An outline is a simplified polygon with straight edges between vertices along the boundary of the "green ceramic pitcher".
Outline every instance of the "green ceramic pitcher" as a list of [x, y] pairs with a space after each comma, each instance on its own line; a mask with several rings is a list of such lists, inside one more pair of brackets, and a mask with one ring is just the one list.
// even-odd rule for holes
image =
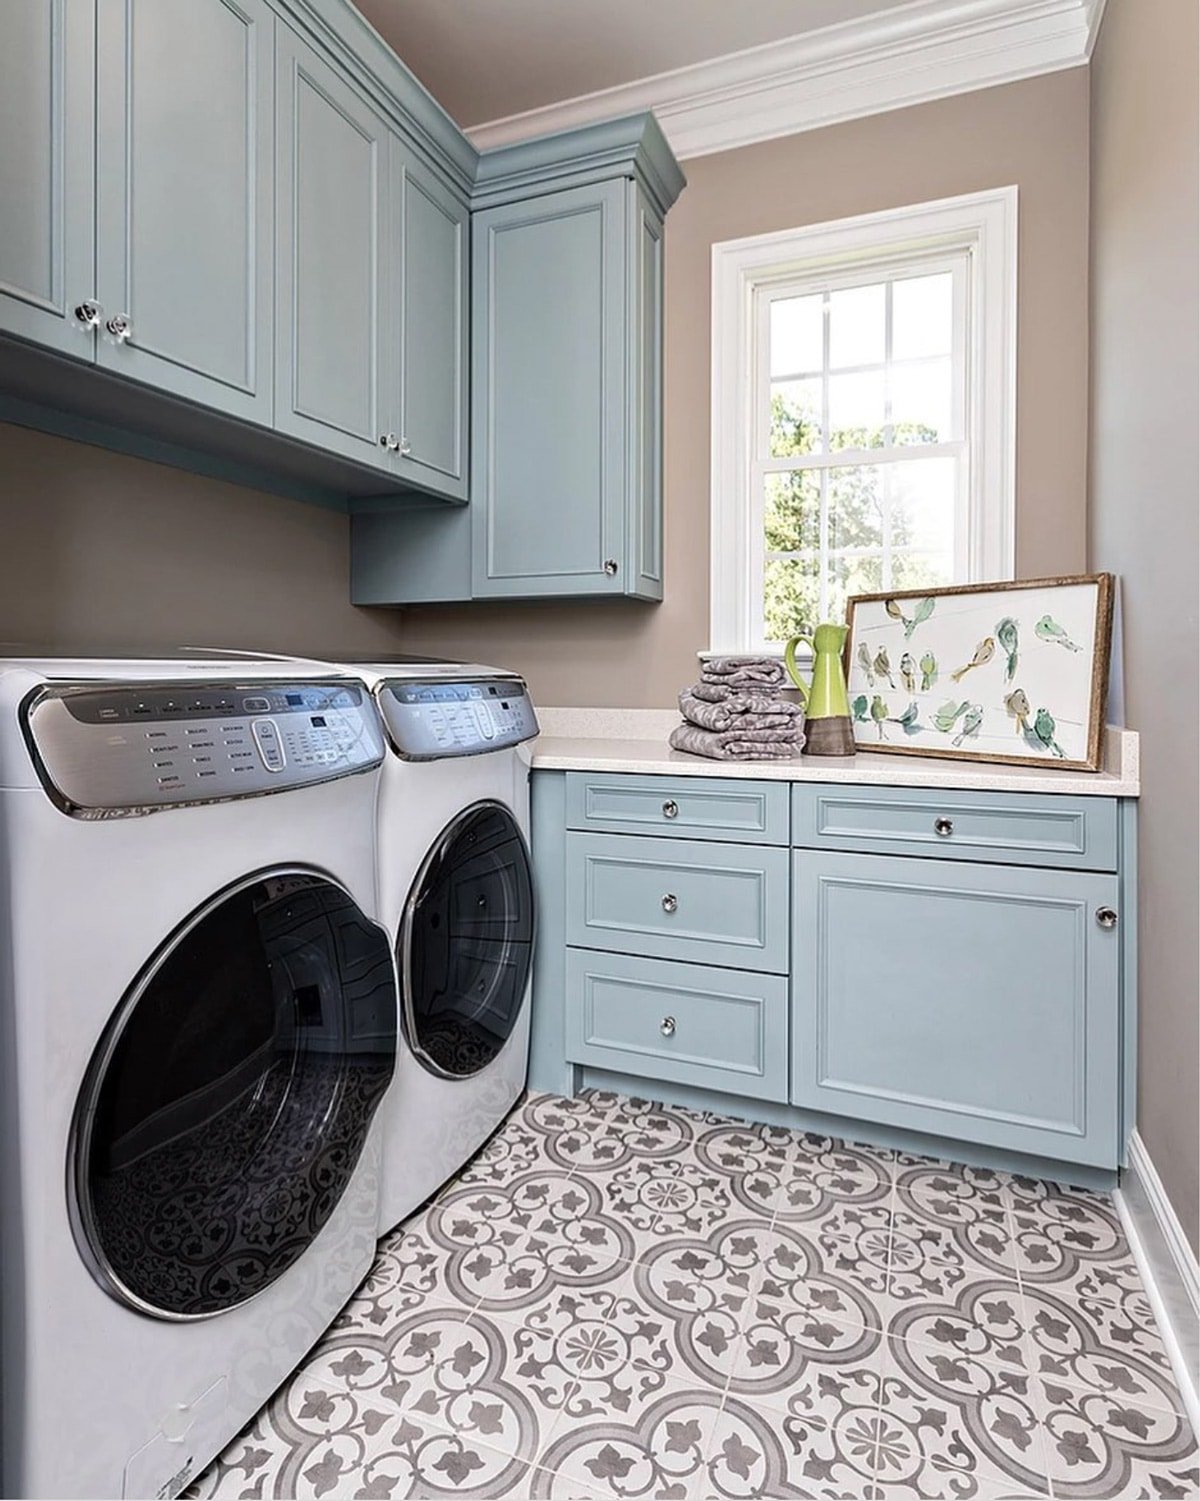
[[[842, 654], [848, 629], [846, 625], [826, 623], [818, 626], [812, 636], [798, 635], [788, 642], [785, 652], [786, 667], [800, 693], [807, 720], [849, 715], [847, 687], [842, 661]], [[805, 682], [796, 664], [795, 653], [799, 645], [809, 645], [814, 657], [811, 684]]]

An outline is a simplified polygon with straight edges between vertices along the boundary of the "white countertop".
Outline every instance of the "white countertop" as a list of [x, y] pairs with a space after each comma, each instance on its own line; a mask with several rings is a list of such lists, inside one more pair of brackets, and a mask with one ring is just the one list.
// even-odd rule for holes
[[719, 777], [792, 782], [813, 782], [1120, 797], [1138, 797], [1140, 792], [1138, 741], [1136, 733], [1111, 727], [1107, 730], [1105, 769], [1096, 773], [969, 761], [861, 752], [850, 758], [802, 756], [783, 761], [717, 761], [670, 749], [666, 737], [680, 718], [675, 711], [610, 709], [547, 709], [537, 710], [543, 733], [531, 744], [533, 769]]

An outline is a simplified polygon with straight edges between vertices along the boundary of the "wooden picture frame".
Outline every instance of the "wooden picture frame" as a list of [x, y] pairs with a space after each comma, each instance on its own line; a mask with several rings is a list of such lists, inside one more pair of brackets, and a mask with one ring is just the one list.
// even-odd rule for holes
[[1092, 771], [1101, 769], [1111, 646], [1114, 575], [1102, 573], [855, 595], [848, 600], [844, 662], [856, 747], [864, 751]]

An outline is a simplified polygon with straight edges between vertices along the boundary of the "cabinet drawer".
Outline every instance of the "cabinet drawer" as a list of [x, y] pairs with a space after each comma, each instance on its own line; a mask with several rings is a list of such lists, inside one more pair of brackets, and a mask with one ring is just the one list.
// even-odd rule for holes
[[579, 946], [786, 974], [789, 948], [789, 857], [788, 850], [574, 832], [567, 835], [566, 906], [567, 943]]
[[1118, 1162], [1118, 1039], [1121, 930], [1104, 909], [1117, 907], [1118, 880], [1111, 875], [798, 850], [794, 857], [795, 960], [792, 978], [792, 1102], [799, 1106], [1109, 1169]]
[[667, 837], [785, 845], [788, 841], [788, 784], [712, 778], [670, 778], [657, 776], [572, 774], [567, 777], [567, 827], [572, 829], [632, 833], [652, 832]]
[[568, 1060], [656, 1080], [693, 1084], [746, 1097], [786, 1102], [788, 1093], [787, 1036], [787, 980], [782, 977], [570, 949], [567, 955], [566, 1047]]
[[792, 789], [792, 842], [799, 847], [909, 855], [935, 855], [940, 858], [1111, 871], [1117, 868], [1117, 809], [1115, 799], [1017, 794], [795, 784]]

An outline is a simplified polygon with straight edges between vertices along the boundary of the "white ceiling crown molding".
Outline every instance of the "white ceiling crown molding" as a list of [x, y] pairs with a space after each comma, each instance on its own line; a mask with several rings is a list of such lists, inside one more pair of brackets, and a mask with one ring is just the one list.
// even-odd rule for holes
[[1105, 0], [915, 0], [910, 4], [481, 124], [466, 132], [480, 151], [609, 118], [653, 109], [679, 159], [698, 156], [1087, 63], [1098, 30]]

